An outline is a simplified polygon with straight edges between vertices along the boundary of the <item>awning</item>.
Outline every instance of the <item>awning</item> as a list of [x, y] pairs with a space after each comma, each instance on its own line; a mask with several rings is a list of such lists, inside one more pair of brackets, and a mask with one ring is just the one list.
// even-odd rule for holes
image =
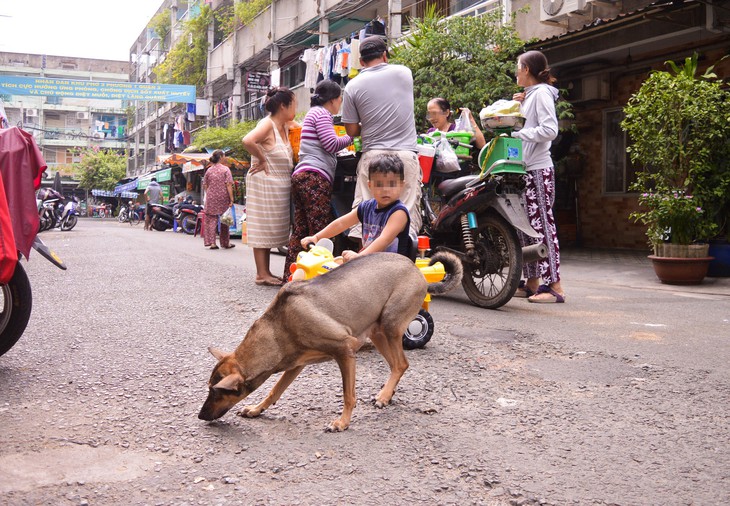
[[146, 189], [154, 176], [159, 184], [160, 183], [172, 180], [172, 173], [171, 169], [165, 169], [150, 173], [139, 177], [136, 182], [136, 189], [141, 190]]
[[114, 191], [114, 193], [130, 192], [131, 190], [135, 190], [137, 187], [137, 179], [133, 180], [123, 184], [119, 184], [115, 186]]
[[135, 199], [138, 197], [138, 193], [130, 191], [125, 191], [119, 192], [115, 189], [114, 191], [102, 190], [98, 189], [94, 189], [90, 191], [93, 196], [102, 197], [115, 197], [130, 198]]
[[[158, 162], [170, 165], [180, 165], [183, 169], [182, 173], [187, 173], [204, 169], [210, 164], [209, 159], [212, 154], [206, 153], [176, 153], [172, 154], [158, 156]], [[226, 157], [227, 165], [232, 168], [245, 169], [249, 167], [249, 162], [236, 159], [232, 157]]]

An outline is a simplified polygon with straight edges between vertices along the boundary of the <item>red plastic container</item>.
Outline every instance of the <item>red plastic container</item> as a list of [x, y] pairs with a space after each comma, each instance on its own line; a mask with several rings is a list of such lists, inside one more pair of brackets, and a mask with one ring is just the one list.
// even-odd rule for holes
[[424, 183], [428, 183], [430, 178], [431, 171], [432, 171], [435, 154], [435, 148], [430, 145], [418, 145], [419, 152], [418, 157], [422, 172], [422, 179]]

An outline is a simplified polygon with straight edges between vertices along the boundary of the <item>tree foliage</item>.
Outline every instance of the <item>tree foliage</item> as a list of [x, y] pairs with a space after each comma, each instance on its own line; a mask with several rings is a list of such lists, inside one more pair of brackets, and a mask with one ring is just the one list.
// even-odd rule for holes
[[500, 10], [476, 17], [456, 17], [445, 19], [437, 15], [433, 5], [429, 5], [423, 18], [412, 20], [413, 33], [405, 38], [404, 44], [391, 50], [390, 62], [402, 64], [412, 69], [414, 80], [415, 109], [417, 117], [417, 126], [424, 129], [428, 126], [425, 117], [427, 103], [431, 98], [442, 97], [450, 101], [453, 108], [468, 107], [476, 116], [483, 107], [501, 98], [511, 98], [517, 88], [514, 77], [514, 69], [517, 56], [524, 48], [524, 42], [519, 38], [513, 22], [502, 24]]
[[235, 5], [235, 14], [242, 26], [243, 25], [247, 25], [259, 14], [269, 6], [270, 6], [273, 0], [251, 0], [249, 1], [240, 2]]
[[161, 49], [165, 50], [165, 40], [171, 29], [171, 13], [170, 9], [165, 9], [154, 16], [148, 25], [161, 40]]
[[183, 26], [183, 33], [164, 60], [154, 68], [156, 82], [166, 84], [195, 85], [200, 93], [203, 89], [207, 79], [208, 33], [208, 27], [212, 20], [213, 13], [209, 5], [203, 5], [197, 17], [187, 20]]
[[126, 157], [111, 150], [99, 150], [87, 149], [81, 152], [81, 161], [78, 165], [78, 173], [80, 174], [79, 187], [86, 189], [90, 189], [113, 190], [118, 181], [122, 179], [126, 176]]
[[[685, 60], [684, 65], [678, 66], [672, 62], [666, 62], [671, 71], [654, 71], [630, 99], [624, 108], [625, 118], [621, 125], [631, 140], [628, 150], [632, 161], [644, 167], [632, 189], [643, 193], [669, 193], [681, 191], [693, 196], [696, 200], [720, 226], [726, 225], [730, 208], [730, 166], [727, 161], [730, 150], [730, 96], [710, 67], [704, 74], [697, 75], [698, 59], [697, 54]], [[640, 219], [640, 212], [634, 215]]]
[[199, 130], [193, 137], [192, 144], [200, 150], [213, 149], [222, 149], [235, 158], [242, 159], [250, 159], [250, 156], [244, 148], [242, 144], [242, 138], [256, 126], [257, 121], [249, 121], [247, 122], [234, 122], [227, 127], [212, 127]]
[[221, 7], [214, 12], [214, 15], [216, 23], [216, 29], [220, 36], [220, 40], [227, 38], [232, 33], [235, 28], [235, 19], [233, 5]]

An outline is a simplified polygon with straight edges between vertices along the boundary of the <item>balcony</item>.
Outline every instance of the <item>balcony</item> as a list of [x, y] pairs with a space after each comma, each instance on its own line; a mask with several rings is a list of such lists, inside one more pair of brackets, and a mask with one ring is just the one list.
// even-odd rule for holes
[[90, 128], [82, 127], [72, 127], [68, 128], [56, 127], [47, 127], [40, 132], [43, 146], [61, 146], [86, 147], [94, 145], [107, 149], [121, 149], [126, 148], [126, 139], [123, 137], [102, 137], [99, 132], [92, 132]]

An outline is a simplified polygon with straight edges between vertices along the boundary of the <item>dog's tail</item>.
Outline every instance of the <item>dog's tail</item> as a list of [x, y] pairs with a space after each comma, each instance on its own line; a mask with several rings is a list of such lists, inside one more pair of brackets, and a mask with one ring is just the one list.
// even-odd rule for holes
[[436, 295], [445, 293], [456, 287], [461, 281], [463, 274], [463, 270], [461, 261], [455, 254], [442, 251], [435, 254], [430, 259], [429, 266], [437, 262], [441, 262], [445, 268], [446, 274], [443, 280], [435, 283], [429, 283], [428, 288], [428, 293]]

